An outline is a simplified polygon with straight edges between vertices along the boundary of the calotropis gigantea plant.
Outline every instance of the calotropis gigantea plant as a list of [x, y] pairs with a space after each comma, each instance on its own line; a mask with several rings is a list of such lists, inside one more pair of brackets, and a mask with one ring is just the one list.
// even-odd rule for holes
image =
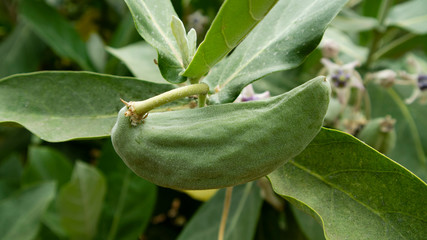
[[[264, 100], [240, 103], [233, 103], [244, 87], [271, 73], [296, 68], [317, 47], [328, 25], [346, 4], [347, 0], [261, 0], [257, 1], [225, 0], [203, 40], [197, 47], [197, 34], [193, 28], [187, 32], [169, 0], [125, 0], [141, 37], [157, 51], [157, 59], [149, 66], [158, 68], [160, 74], [141, 79], [94, 73], [99, 67], [78, 40], [74, 52], [55, 44], [62, 39], [53, 33], [58, 29], [40, 27], [39, 22], [45, 22], [43, 16], [35, 14], [31, 9], [35, 7], [48, 14], [50, 10], [39, 2], [21, 1], [21, 13], [38, 34], [56, 50], [73, 59], [88, 72], [52, 71], [12, 75], [0, 80], [0, 121], [18, 123], [43, 140], [53, 142], [98, 138], [111, 136], [115, 151], [136, 174], [158, 185], [178, 189], [207, 189], [229, 187], [246, 183], [235, 190], [242, 203], [251, 196], [259, 206], [261, 201], [252, 181], [267, 176], [275, 193], [314, 217], [322, 224], [326, 239], [421, 239], [426, 236], [426, 209], [423, 202], [427, 197], [425, 183], [409, 171], [352, 136], [336, 130], [322, 128], [331, 93], [329, 82], [321, 75], [284, 94]], [[63, 220], [65, 232], [72, 238], [80, 237], [67, 221]], [[66, 193], [73, 190], [70, 184], [60, 190], [59, 202], [67, 202]], [[221, 225], [219, 235], [239, 239]], [[192, 239], [190, 230], [183, 232], [179, 239]], [[240, 212], [239, 202], [227, 203]], [[100, 208], [92, 212], [94, 218], [99, 217]], [[76, 172], [71, 178], [78, 182], [79, 176]], [[91, 239], [95, 233], [91, 232], [83, 237]], [[78, 168], [85, 172], [86, 167], [80, 164]], [[194, 106], [192, 99], [197, 99], [198, 107]], [[70, 214], [64, 207], [61, 213]]]

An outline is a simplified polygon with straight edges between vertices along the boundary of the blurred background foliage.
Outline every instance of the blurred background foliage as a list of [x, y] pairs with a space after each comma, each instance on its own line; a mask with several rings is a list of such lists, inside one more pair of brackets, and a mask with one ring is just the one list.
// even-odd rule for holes
[[[0, 224], [0, 235], [7, 239], [139, 239], [193, 239], [216, 230], [223, 202], [224, 190], [220, 191], [211, 198], [212, 192], [198, 197], [181, 192], [159, 187], [135, 176], [123, 163], [114, 151], [109, 139], [79, 140], [63, 143], [49, 143], [41, 140], [23, 128], [10, 123], [0, 125]], [[321, 63], [323, 43], [330, 38], [340, 45], [339, 60], [346, 63], [357, 59], [361, 64], [357, 69], [363, 79], [367, 92], [364, 102], [364, 120], [353, 134], [357, 134], [368, 120], [389, 115], [396, 120], [395, 129], [397, 136], [396, 147], [386, 154], [425, 181], [427, 177], [426, 153], [427, 149], [427, 106], [417, 101], [411, 104], [404, 103], [412, 91], [412, 86], [395, 84], [387, 89], [367, 75], [386, 69], [420, 75], [427, 73], [427, 8], [425, 0], [365, 1], [349, 1], [348, 5], [331, 24], [321, 45], [296, 69], [272, 74], [253, 84], [256, 91], [270, 91], [272, 95], [278, 95], [325, 71]], [[49, 70], [82, 70], [123, 76], [150, 77], [155, 81], [160, 75], [150, 68], [141, 70], [145, 63], [152, 63], [156, 56], [154, 50], [146, 45], [136, 31], [129, 10], [123, 1], [109, 0], [20, 0], [0, 0], [0, 78], [19, 73]], [[321, 227], [314, 219], [282, 200], [275, 199], [273, 194], [264, 194], [270, 188], [261, 182], [238, 186], [234, 192], [230, 220], [234, 224], [228, 236], [245, 236], [249, 239], [324, 239]], [[218, 0], [171, 0], [176, 11], [188, 29], [196, 28], [199, 44], [223, 1]], [[331, 122], [326, 126], [338, 128], [345, 131], [349, 129]], [[381, 10], [383, 2], [390, 5], [385, 12]], [[420, 67], [416, 70], [411, 62], [415, 61]], [[340, 120], [346, 119], [355, 120], [347, 116], [340, 116]]]

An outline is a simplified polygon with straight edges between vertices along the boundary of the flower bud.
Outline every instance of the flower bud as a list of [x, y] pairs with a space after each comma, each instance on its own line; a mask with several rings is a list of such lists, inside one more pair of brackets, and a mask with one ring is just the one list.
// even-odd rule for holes
[[339, 44], [334, 41], [335, 40], [330, 39], [326, 39], [323, 43], [321, 48], [323, 57], [326, 58], [334, 58], [338, 57], [339, 51], [340, 51]]
[[376, 73], [375, 76], [376, 80], [378, 81], [380, 85], [386, 88], [393, 86], [396, 81], [397, 74], [393, 70], [387, 69], [385, 70], [383, 70]]
[[389, 154], [393, 149], [395, 145], [396, 141], [396, 133], [394, 127], [396, 120], [387, 115], [385, 118], [377, 118], [370, 121], [364, 126], [363, 130], [359, 134], [358, 138], [374, 148], [380, 152], [384, 154]]
[[419, 74], [417, 78], [417, 80], [418, 86], [421, 91], [423, 91], [427, 89], [427, 74]]

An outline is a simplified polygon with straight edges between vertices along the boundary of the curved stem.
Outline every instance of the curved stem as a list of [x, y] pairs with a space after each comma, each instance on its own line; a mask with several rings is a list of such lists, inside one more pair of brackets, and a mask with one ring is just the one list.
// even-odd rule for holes
[[209, 89], [207, 84], [202, 83], [200, 84], [195, 84], [175, 89], [169, 91], [148, 99], [143, 101], [125, 103], [131, 111], [139, 115], [144, 115], [151, 110], [157, 107], [161, 106], [165, 104], [185, 97], [193, 95], [203, 95], [208, 93]]
[[200, 77], [198, 78], [189, 78], [189, 80], [191, 84], [195, 84], [199, 83]]
[[199, 94], [198, 99], [198, 107], [200, 108], [205, 106], [206, 100], [207, 95], [205, 94]]
[[224, 204], [224, 206], [222, 214], [218, 236], [218, 240], [222, 240], [224, 239], [226, 223], [230, 207], [233, 187], [227, 187], [226, 190]]

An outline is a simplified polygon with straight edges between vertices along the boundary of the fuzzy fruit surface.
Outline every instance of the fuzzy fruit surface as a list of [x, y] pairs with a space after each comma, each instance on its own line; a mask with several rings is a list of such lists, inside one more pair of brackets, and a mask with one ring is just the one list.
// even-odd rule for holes
[[125, 106], [119, 113], [117, 121], [112, 131], [112, 140], [115, 150], [126, 164], [130, 168], [138, 175], [160, 186], [178, 189], [208, 189], [232, 186], [255, 180], [268, 174], [300, 153], [320, 131], [329, 102], [330, 88], [329, 84], [324, 77], [318, 77], [284, 94], [261, 101], [257, 101], [208, 106], [203, 108], [157, 113], [150, 113], [147, 119], [136, 127], [132, 126], [128, 118], [124, 116]]

